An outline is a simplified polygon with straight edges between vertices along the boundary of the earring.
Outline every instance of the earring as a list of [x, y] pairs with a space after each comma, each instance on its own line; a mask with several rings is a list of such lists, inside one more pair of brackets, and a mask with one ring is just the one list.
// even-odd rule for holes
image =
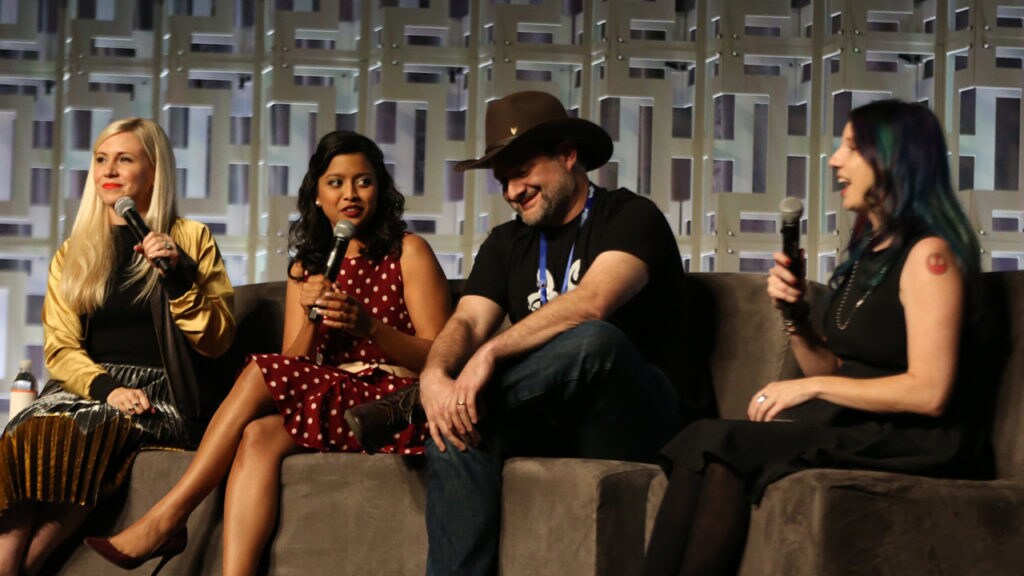
[[318, 208], [319, 207], [321, 206], [321, 202], [319, 200], [315, 200], [315, 204]]

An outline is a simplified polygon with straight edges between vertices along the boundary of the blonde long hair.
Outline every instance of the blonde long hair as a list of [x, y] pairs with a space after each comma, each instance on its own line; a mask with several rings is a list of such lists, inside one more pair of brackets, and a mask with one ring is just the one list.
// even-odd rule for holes
[[[108, 209], [96, 192], [94, 181], [95, 160], [92, 159], [80, 205], [69, 237], [64, 262], [61, 286], [66, 303], [78, 314], [91, 314], [105, 302], [114, 271], [116, 253], [113, 230], [108, 217]], [[172, 147], [163, 129], [152, 120], [141, 118], [128, 118], [112, 122], [100, 133], [93, 145], [93, 155], [104, 141], [117, 134], [131, 132], [138, 138], [154, 170], [154, 180], [150, 203], [144, 219], [151, 230], [168, 233], [177, 219], [176, 198], [175, 162]], [[157, 287], [158, 272], [143, 258], [137, 256], [130, 269], [130, 283], [145, 282], [137, 301], [147, 300]]]

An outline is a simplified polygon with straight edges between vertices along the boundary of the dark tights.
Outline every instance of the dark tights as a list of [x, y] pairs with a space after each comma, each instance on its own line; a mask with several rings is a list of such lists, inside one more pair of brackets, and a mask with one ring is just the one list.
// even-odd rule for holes
[[750, 505], [745, 496], [743, 481], [730, 467], [718, 462], [711, 462], [701, 474], [678, 468], [673, 471], [656, 519], [642, 570], [642, 576], [673, 576], [710, 575], [732, 576], [736, 574], [745, 544], [750, 514]]

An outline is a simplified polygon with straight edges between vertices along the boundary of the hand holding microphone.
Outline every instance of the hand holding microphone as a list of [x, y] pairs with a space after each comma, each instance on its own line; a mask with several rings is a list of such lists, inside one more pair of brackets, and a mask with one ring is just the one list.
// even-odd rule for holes
[[[136, 209], [135, 203], [129, 196], [122, 196], [115, 201], [114, 209], [116, 214], [124, 219], [139, 243], [142, 243], [151, 231], [141, 216]], [[164, 274], [168, 273], [171, 269], [172, 265], [169, 257], [163, 256], [159, 256], [150, 258], [151, 262]], [[171, 242], [165, 242], [163, 246], [164, 250], [168, 251], [172, 251], [174, 247]]]
[[804, 279], [804, 264], [800, 249], [800, 221], [803, 211], [803, 203], [796, 197], [787, 197], [780, 204], [782, 223], [781, 233], [783, 242], [782, 251], [790, 260], [789, 270], [799, 279]]
[[[335, 226], [333, 231], [334, 237], [333, 247], [328, 257], [326, 264], [325, 277], [328, 283], [333, 283], [339, 272], [349, 242], [356, 232], [355, 226], [350, 222], [346, 220], [340, 220]], [[309, 310], [308, 319], [315, 322], [321, 321], [322, 317], [318, 309], [314, 307]]]
[[[803, 204], [799, 199], [792, 197], [787, 197], [780, 204], [782, 223], [781, 233], [782, 237], [782, 252], [788, 261], [786, 267], [790, 273], [795, 278], [797, 286], [802, 290], [805, 273], [804, 259], [800, 249], [800, 221], [803, 211]], [[807, 318], [809, 311], [807, 303], [803, 301], [801, 292], [799, 301], [781, 300], [781, 307], [785, 325], [788, 332], [793, 333]]]

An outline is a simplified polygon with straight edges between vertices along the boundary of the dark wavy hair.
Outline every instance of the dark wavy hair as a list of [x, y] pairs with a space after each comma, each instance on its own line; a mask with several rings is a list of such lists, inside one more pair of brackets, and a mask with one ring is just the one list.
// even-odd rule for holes
[[303, 270], [312, 274], [319, 274], [325, 271], [327, 256], [332, 247], [333, 231], [332, 225], [316, 202], [318, 191], [318, 182], [335, 156], [343, 154], [363, 154], [373, 168], [377, 195], [377, 204], [375, 212], [357, 236], [365, 245], [361, 253], [376, 262], [388, 255], [400, 256], [403, 237], [407, 226], [402, 218], [404, 210], [404, 197], [398, 190], [385, 166], [383, 153], [376, 143], [361, 134], [349, 131], [335, 131], [325, 135], [319, 142], [316, 150], [312, 155], [298, 194], [297, 206], [300, 218], [291, 224], [289, 234], [289, 276], [295, 263], [301, 263]]
[[875, 186], [866, 193], [865, 202], [881, 216], [880, 230], [875, 231], [865, 214], [858, 214], [847, 249], [849, 257], [837, 267], [829, 284], [834, 288], [839, 287], [850, 272], [854, 262], [876, 242], [891, 236], [893, 248], [869, 274], [858, 275], [858, 284], [863, 280], [870, 288], [879, 284], [910, 239], [923, 235], [937, 235], [949, 244], [970, 287], [974, 282], [980, 269], [978, 241], [952, 187], [944, 131], [935, 115], [925, 105], [888, 99], [875, 101], [855, 109], [849, 115], [857, 150], [872, 169], [875, 177]]

